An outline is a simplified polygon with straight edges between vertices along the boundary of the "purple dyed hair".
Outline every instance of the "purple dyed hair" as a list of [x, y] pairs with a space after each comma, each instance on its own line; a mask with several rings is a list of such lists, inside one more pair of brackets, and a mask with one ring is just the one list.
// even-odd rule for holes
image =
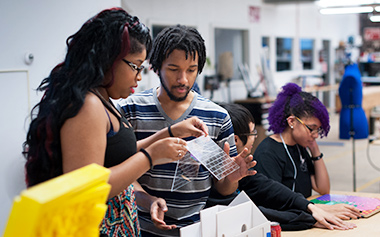
[[329, 118], [328, 112], [326, 108], [319, 99], [309, 93], [301, 91], [303, 90], [297, 84], [289, 83], [282, 87], [282, 91], [278, 94], [276, 99], [271, 108], [270, 106], [268, 119], [270, 126], [268, 130], [277, 133], [282, 133], [288, 125], [286, 119], [292, 115], [296, 116], [300, 118], [305, 117], [314, 117], [318, 118], [321, 123], [322, 130], [319, 135], [323, 137], [328, 135], [330, 129]]

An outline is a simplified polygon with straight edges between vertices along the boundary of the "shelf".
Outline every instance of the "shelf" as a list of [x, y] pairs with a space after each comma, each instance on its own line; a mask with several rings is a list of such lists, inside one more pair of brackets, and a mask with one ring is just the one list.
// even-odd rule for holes
[[380, 83], [380, 77], [363, 76], [362, 76], [361, 79], [363, 83]]

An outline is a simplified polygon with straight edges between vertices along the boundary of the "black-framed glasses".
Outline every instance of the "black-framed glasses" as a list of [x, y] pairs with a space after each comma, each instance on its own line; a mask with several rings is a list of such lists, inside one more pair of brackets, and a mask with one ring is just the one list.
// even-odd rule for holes
[[122, 59], [122, 61], [129, 65], [134, 71], [137, 71], [136, 77], [140, 72], [141, 74], [141, 71], [146, 67], [142, 66], [138, 67], [137, 65], [133, 63], [128, 61], [129, 60]]
[[252, 132], [248, 133], [238, 134], [241, 136], [253, 136], [257, 137], [258, 135], [257, 131], [255, 128]]
[[308, 129], [311, 134], [319, 134], [321, 133], [323, 129], [320, 127], [317, 129], [313, 129], [311, 128], [307, 125], [299, 118], [295, 116], [296, 119]]

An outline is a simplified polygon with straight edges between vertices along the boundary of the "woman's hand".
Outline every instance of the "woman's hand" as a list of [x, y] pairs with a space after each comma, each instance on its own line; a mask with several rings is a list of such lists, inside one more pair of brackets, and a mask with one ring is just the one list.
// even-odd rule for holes
[[206, 136], [208, 135], [208, 128], [206, 124], [201, 120], [198, 117], [194, 116], [171, 126], [171, 130], [174, 137], [180, 137], [182, 138], [194, 136], [192, 137], [198, 137], [203, 135]]
[[153, 165], [156, 165], [168, 163], [179, 160], [186, 154], [187, 150], [186, 145], [187, 147], [187, 144], [185, 140], [178, 138], [171, 137], [167, 138], [161, 139], [155, 142], [148, 147], [147, 146], [146, 150], [150, 155], [152, 159]]
[[314, 139], [313, 142], [311, 142], [308, 146], [308, 147], [310, 151], [312, 156], [315, 157], [320, 155], [321, 153], [319, 149], [319, 147], [317, 143], [316, 139]]
[[345, 204], [325, 205], [327, 204], [314, 204], [317, 206], [327, 212], [334, 215], [339, 218], [343, 220], [356, 219], [360, 218], [362, 215], [359, 209], [351, 205]]
[[340, 230], [346, 230], [356, 228], [356, 226], [354, 223], [346, 222], [343, 221], [339, 218], [334, 215], [327, 212], [320, 208], [316, 205], [312, 204], [308, 204], [308, 208], [311, 212], [313, 217], [316, 219], [317, 223], [314, 224], [314, 227], [322, 228], [326, 228], [331, 230], [335, 229]]

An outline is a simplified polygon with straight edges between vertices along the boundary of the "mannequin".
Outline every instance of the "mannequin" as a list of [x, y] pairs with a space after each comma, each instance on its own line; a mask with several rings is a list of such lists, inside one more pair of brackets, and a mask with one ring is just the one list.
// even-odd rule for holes
[[363, 139], [368, 137], [369, 130], [368, 127], [368, 121], [366, 117], [365, 113], [362, 107], [362, 85], [360, 72], [357, 64], [351, 64], [346, 65], [344, 74], [339, 89], [339, 94], [341, 99], [342, 105], [342, 109], [340, 113], [340, 126], [339, 135], [340, 139], [348, 139], [353, 138], [352, 142], [353, 170], [353, 191], [356, 192], [356, 170], [355, 147], [355, 139]]
[[[362, 107], [362, 85], [360, 72], [357, 64], [348, 64], [345, 68], [345, 72], [343, 78], [339, 87], [339, 94], [341, 101], [342, 105], [342, 109], [340, 113], [340, 126], [339, 135], [340, 139], [349, 139], [353, 136], [354, 139], [360, 139], [367, 138], [369, 131], [368, 126], [368, 122], [364, 111]], [[351, 130], [354, 133], [350, 133]]]

